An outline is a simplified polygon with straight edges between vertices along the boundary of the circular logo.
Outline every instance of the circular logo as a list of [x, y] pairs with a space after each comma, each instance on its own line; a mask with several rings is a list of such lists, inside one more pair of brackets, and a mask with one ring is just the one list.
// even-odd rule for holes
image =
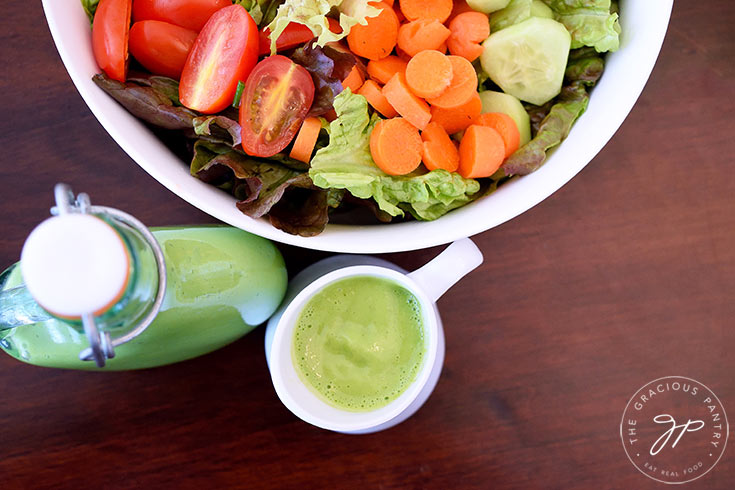
[[723, 405], [711, 390], [696, 380], [679, 376], [658, 378], [641, 387], [630, 399], [623, 414], [620, 427], [620, 435], [626, 454], [636, 468], [651, 479], [664, 483], [679, 484], [692, 481], [703, 476], [715, 466], [724, 452], [729, 432], [729, 426]]

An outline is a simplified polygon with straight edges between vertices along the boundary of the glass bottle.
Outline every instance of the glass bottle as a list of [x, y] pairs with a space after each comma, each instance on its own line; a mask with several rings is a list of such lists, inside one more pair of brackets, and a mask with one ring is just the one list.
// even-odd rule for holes
[[238, 229], [219, 225], [147, 229], [133, 217], [115, 209], [90, 205], [88, 197], [83, 193], [75, 200], [69, 188], [60, 183], [56, 189], [57, 206], [51, 210], [56, 216], [45, 221], [32, 232], [25, 244], [20, 262], [13, 265], [0, 275], [0, 348], [17, 359], [36, 365], [78, 369], [93, 369], [97, 366], [115, 370], [152, 367], [195, 357], [219, 348], [239, 338], [267, 319], [280, 304], [286, 289], [287, 275], [282, 256], [271, 242]]

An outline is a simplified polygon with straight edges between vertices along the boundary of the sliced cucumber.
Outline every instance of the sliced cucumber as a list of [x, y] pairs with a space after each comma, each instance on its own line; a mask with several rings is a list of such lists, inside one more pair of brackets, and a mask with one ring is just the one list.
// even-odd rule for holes
[[545, 4], [540, 0], [511, 0], [508, 6], [491, 14], [489, 18], [491, 32], [495, 32], [510, 26], [524, 21], [532, 17], [553, 18], [553, 11]]
[[502, 92], [490, 91], [481, 91], [479, 95], [482, 102], [482, 113], [495, 112], [505, 113], [515, 121], [520, 133], [520, 147], [529, 142], [531, 138], [531, 133], [530, 118], [522, 104], [516, 97]]
[[542, 105], [560, 92], [572, 38], [564, 25], [554, 20], [545, 18], [531, 18], [494, 33], [483, 44], [484, 49], [481, 59], [482, 68], [503, 91], [531, 104]]
[[510, 0], [467, 0], [467, 5], [474, 10], [485, 13], [489, 13], [505, 8], [509, 4]]
[[551, 8], [541, 0], [532, 0], [531, 11], [531, 17], [536, 17], [554, 19], [554, 14]]

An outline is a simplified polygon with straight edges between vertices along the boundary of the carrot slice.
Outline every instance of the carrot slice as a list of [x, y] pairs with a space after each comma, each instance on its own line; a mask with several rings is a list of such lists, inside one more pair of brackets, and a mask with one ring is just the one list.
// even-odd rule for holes
[[404, 118], [419, 129], [423, 130], [429, 122], [431, 118], [431, 113], [429, 107], [424, 100], [418, 97], [410, 91], [406, 81], [405, 75], [397, 72], [383, 88], [382, 92], [392, 107]]
[[379, 60], [372, 60], [367, 63], [367, 72], [370, 77], [382, 84], [387, 83], [396, 73], [401, 72], [405, 73], [407, 65], [406, 61], [394, 55], [391, 55]]
[[322, 126], [319, 118], [315, 117], [307, 117], [302, 124], [296, 137], [290, 153], [291, 158], [307, 163], [309, 163]]
[[451, 33], [447, 41], [447, 45], [451, 54], [463, 57], [470, 61], [477, 59], [483, 52], [483, 47], [479, 44], [489, 37], [490, 31], [488, 16], [480, 12], [473, 12], [460, 13], [450, 22], [449, 27]]
[[479, 115], [473, 119], [472, 124], [494, 128], [501, 136], [505, 145], [505, 158], [513, 153], [518, 149], [520, 142], [520, 133], [514, 120], [508, 115], [504, 113], [484, 113]]
[[357, 92], [357, 93], [365, 97], [369, 104], [382, 115], [387, 118], [393, 118], [398, 114], [388, 101], [381, 91], [381, 89], [375, 81], [367, 79]]
[[435, 122], [441, 125], [447, 133], [452, 134], [465, 130], [471, 124], [478, 124], [473, 120], [481, 114], [482, 104], [479, 94], [476, 93], [468, 102], [458, 107], [451, 109], [443, 109], [435, 106], [431, 108], [432, 117], [431, 122]]
[[396, 44], [399, 25], [398, 19], [393, 9], [387, 4], [383, 2], [373, 4], [382, 11], [377, 16], [367, 18], [367, 25], [358, 24], [352, 27], [347, 37], [347, 41], [350, 49], [356, 55], [373, 60], [381, 59], [389, 55], [393, 50]]
[[408, 86], [413, 93], [424, 98], [430, 98], [437, 97], [443, 93], [449, 86], [452, 79], [452, 65], [448, 58], [441, 52], [434, 50], [425, 50], [416, 54], [408, 63], [405, 75]]
[[493, 128], [473, 124], [468, 127], [464, 134], [459, 147], [460, 160], [458, 172], [462, 177], [471, 178], [489, 177], [497, 171], [505, 157], [505, 145], [500, 134]]
[[440, 107], [444, 109], [452, 109], [463, 105], [477, 93], [477, 87], [478, 81], [476, 72], [474, 67], [467, 59], [457, 56], [447, 56], [452, 64], [453, 79], [448, 88], [438, 97], [428, 99], [428, 102], [434, 106]]
[[400, 26], [397, 38], [397, 44], [399, 48], [410, 56], [414, 56], [419, 52], [424, 50], [431, 49], [436, 50], [449, 38], [451, 31], [437, 20], [429, 19], [421, 19], [406, 23]]
[[422, 160], [426, 168], [431, 171], [439, 169], [443, 169], [452, 172], [457, 171], [459, 164], [459, 153], [457, 148], [443, 127], [435, 122], [431, 122], [421, 134], [423, 142], [422, 149]]
[[405, 17], [411, 21], [418, 19], [434, 19], [441, 23], [445, 22], [451, 13], [453, 8], [453, 0], [400, 0], [400, 8]]
[[344, 89], [350, 88], [353, 93], [357, 92], [362, 85], [364, 80], [360, 71], [356, 65], [354, 65], [351, 70], [347, 77], [343, 80], [342, 84]]
[[371, 154], [377, 166], [386, 173], [390, 175], [403, 175], [414, 171], [421, 164], [422, 142], [418, 129], [405, 119], [400, 117], [378, 121], [371, 134], [370, 143]]

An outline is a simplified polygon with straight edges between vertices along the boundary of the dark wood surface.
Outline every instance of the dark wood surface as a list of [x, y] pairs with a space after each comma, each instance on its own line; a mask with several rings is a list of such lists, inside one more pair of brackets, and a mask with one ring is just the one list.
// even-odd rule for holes
[[[487, 262], [439, 300], [446, 328], [448, 349], [443, 374], [433, 396], [414, 418], [391, 430], [370, 436], [337, 435], [304, 424], [282, 406], [272, 388], [264, 360], [262, 328], [224, 349], [192, 361], [140, 372], [88, 373], [46, 369], [25, 365], [0, 353], [0, 488], [453, 488], [655, 488], [661, 485], [645, 478], [628, 462], [618, 435], [619, 420], [630, 396], [644, 383], [667, 374], [689, 376], [709, 385], [735, 417], [735, 173], [733, 169], [735, 150], [735, 7], [728, 1], [677, 2], [662, 53], [645, 91], [621, 129], [589, 166], [553, 196], [516, 219], [475, 237]], [[1, 87], [0, 260], [8, 266], [17, 259], [22, 243], [32, 227], [47, 215], [53, 183], [61, 180], [90, 193], [95, 201], [128, 210], [149, 225], [213, 222], [153, 180], [127, 157], [92, 116], [68, 78], [51, 40], [39, 2], [5, 2], [0, 33]], [[733, 489], [735, 461], [731, 447], [714, 470], [686, 488]], [[327, 254], [282, 246], [291, 274]], [[439, 248], [387, 256], [400, 265], [412, 270], [435, 255]]]

